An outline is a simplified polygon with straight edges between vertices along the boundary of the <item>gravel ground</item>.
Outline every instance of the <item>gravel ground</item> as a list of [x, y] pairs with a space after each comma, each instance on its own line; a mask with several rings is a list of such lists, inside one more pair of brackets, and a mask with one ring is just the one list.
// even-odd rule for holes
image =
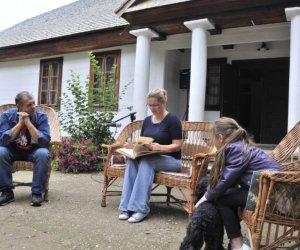
[[[102, 174], [64, 174], [53, 172], [50, 181], [49, 202], [43, 203], [42, 207], [30, 207], [30, 187], [16, 187], [15, 192], [15, 201], [0, 208], [0, 249], [53, 249], [57, 250], [64, 249], [132, 249], [138, 250], [163, 249], [178, 249], [181, 241], [184, 237], [188, 220], [187, 215], [181, 208], [174, 206], [168, 207], [164, 204], [151, 202], [151, 213], [145, 221], [137, 224], [131, 224], [126, 221], [118, 220], [118, 211], [119, 197], [109, 197], [106, 208], [100, 207], [100, 195], [102, 188]], [[32, 172], [18, 172], [14, 174], [14, 179], [20, 181], [31, 181]], [[151, 197], [152, 201], [163, 198]], [[121, 183], [116, 183], [119, 189]]]

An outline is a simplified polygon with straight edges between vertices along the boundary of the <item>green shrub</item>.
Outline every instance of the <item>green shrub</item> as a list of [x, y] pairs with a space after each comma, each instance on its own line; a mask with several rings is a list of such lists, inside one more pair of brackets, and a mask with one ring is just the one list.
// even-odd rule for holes
[[[62, 145], [54, 147], [52, 151], [52, 168], [64, 172], [79, 172], [93, 170], [94, 162], [87, 163], [87, 159], [82, 159], [82, 153], [87, 147], [87, 145], [80, 146], [83, 141], [88, 141], [88, 149], [93, 149], [96, 153], [100, 152], [100, 148], [103, 143], [108, 144], [112, 142], [113, 138], [110, 128], [107, 124], [111, 123], [115, 115], [117, 107], [118, 100], [122, 99], [129, 84], [126, 85], [118, 97], [114, 97], [114, 91], [113, 70], [107, 76], [102, 72], [94, 55], [90, 52], [90, 58], [91, 64], [94, 70], [94, 84], [99, 91], [95, 94], [90, 91], [90, 80], [88, 75], [82, 84], [79, 74], [71, 70], [71, 79], [67, 80], [67, 88], [70, 94], [64, 92], [62, 95], [62, 110], [58, 112], [61, 125], [63, 130], [69, 134], [70, 138], [63, 141]], [[96, 112], [94, 105], [95, 101], [99, 105], [100, 110]], [[106, 84], [102, 84], [104, 77], [108, 77]], [[69, 141], [70, 141], [77, 147], [70, 147]], [[74, 160], [71, 154], [78, 158]]]

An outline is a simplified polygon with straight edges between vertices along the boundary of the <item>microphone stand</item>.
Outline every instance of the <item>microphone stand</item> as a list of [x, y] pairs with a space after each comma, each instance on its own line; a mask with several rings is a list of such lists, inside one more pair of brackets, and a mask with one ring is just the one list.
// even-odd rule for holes
[[[115, 121], [113, 121], [113, 123], [117, 123], [119, 121], [124, 119], [128, 117], [130, 117], [131, 123], [130, 124], [131, 126], [133, 122], [136, 118], [136, 112], [131, 112], [130, 114], [123, 117]], [[132, 133], [131, 135], [131, 138], [130, 138], [132, 142]]]
[[136, 112], [134, 112], [130, 113], [130, 114], [123, 117], [115, 121], [112, 121], [112, 123], [117, 123], [117, 122], [126, 118], [130, 116], [131, 123], [136, 119], [136, 115], [135, 117]]

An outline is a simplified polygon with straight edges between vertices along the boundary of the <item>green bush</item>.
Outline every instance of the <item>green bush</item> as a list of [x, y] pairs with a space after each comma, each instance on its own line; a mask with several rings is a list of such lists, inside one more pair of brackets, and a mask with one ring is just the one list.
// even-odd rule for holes
[[[87, 76], [82, 84], [79, 74], [71, 70], [71, 79], [67, 80], [67, 88], [71, 94], [65, 93], [62, 94], [62, 105], [63, 109], [58, 113], [62, 129], [68, 133], [71, 139], [72, 143], [77, 145], [78, 150], [68, 148], [63, 144], [53, 149], [52, 156], [52, 167], [63, 172], [79, 172], [85, 170], [92, 170], [89, 168], [83, 168], [76, 166], [79, 164], [86, 164], [86, 161], [80, 161], [80, 148], [80, 143], [84, 140], [88, 140], [89, 144], [93, 146], [96, 152], [100, 152], [100, 147], [103, 143], [108, 144], [112, 142], [113, 138], [112, 133], [107, 125], [112, 122], [116, 112], [118, 100], [120, 100], [124, 94], [129, 84], [125, 85], [124, 89], [120, 93], [118, 97], [114, 97], [114, 90], [113, 71], [108, 75], [108, 79], [105, 85], [102, 84], [103, 77], [107, 77], [101, 70], [98, 63], [94, 55], [90, 53], [90, 58], [91, 64], [94, 70], [94, 85], [100, 86], [97, 94], [92, 93], [89, 87], [90, 78]], [[63, 151], [68, 151], [68, 154], [77, 152], [78, 163], [75, 164], [72, 159], [71, 163], [61, 158], [70, 159], [62, 154]], [[96, 111], [94, 106], [94, 102], [100, 104], [100, 110]], [[88, 163], [89, 166], [94, 164]], [[65, 140], [65, 144], [69, 144]]]

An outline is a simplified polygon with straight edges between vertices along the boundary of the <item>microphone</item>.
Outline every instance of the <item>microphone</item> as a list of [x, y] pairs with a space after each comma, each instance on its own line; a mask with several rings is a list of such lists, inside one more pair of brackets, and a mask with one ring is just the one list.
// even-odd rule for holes
[[121, 123], [117, 123], [114, 122], [110, 123], [104, 123], [101, 125], [112, 127], [120, 127], [123, 125]]
[[136, 115], [135, 117], [136, 112], [132, 112], [131, 114], [130, 112], [130, 117], [132, 123], [136, 118]]

